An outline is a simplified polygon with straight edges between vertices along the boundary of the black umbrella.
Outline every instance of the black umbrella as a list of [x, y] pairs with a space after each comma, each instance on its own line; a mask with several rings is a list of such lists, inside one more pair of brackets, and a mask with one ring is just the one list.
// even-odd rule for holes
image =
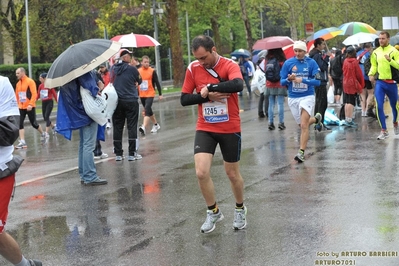
[[121, 47], [121, 43], [104, 39], [91, 39], [72, 45], [55, 59], [50, 68], [44, 85], [48, 88], [52, 88], [61, 86], [82, 75], [92, 70], [107, 60], [118, 52]]

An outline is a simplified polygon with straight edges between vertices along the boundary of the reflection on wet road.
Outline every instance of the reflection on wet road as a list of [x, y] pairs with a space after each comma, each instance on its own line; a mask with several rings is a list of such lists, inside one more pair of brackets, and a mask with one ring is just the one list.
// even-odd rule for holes
[[[225, 215], [225, 220], [217, 224], [215, 231], [205, 236], [198, 231], [205, 218], [205, 205], [196, 181], [193, 160], [193, 144], [197, 107], [181, 107], [177, 99], [155, 104], [154, 109], [161, 126], [160, 132], [140, 137], [140, 150], [143, 160], [115, 162], [112, 152], [112, 130], [108, 131], [102, 150], [111, 156], [97, 162], [98, 174], [109, 181], [109, 185], [96, 187], [81, 187], [76, 167], [77, 161], [78, 134], [74, 134], [71, 142], [59, 136], [51, 136], [44, 145], [35, 131], [28, 127], [26, 133], [29, 149], [14, 151], [26, 159], [17, 176], [18, 185], [14, 199], [10, 205], [10, 215], [7, 228], [20, 244], [24, 254], [28, 257], [40, 258], [47, 265], [335, 265], [391, 266], [399, 264], [399, 231], [398, 136], [382, 141], [375, 140], [379, 130], [378, 122], [358, 116], [359, 128], [349, 129], [338, 127], [327, 133], [311, 132], [305, 163], [298, 165], [293, 160], [299, 145], [299, 132], [287, 107], [285, 113], [286, 131], [268, 131], [266, 120], [257, 119], [257, 97], [249, 100], [244, 96], [240, 103], [241, 107], [243, 146], [240, 166], [245, 182], [246, 203], [248, 207], [248, 226], [246, 230], [236, 232], [232, 230], [234, 199], [223, 169], [223, 163], [219, 150], [215, 155], [212, 172], [220, 207]], [[1, 257], [0, 265], [7, 265]], [[127, 140], [123, 145], [127, 149]]]

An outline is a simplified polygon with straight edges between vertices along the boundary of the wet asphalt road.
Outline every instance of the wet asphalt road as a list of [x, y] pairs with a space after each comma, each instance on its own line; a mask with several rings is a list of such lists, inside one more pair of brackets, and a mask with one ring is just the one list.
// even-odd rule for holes
[[[98, 174], [109, 181], [107, 186], [89, 187], [81, 186], [76, 168], [77, 162], [78, 132], [74, 132], [73, 141], [68, 141], [60, 136], [53, 136], [43, 145], [37, 132], [30, 127], [26, 128], [28, 150], [14, 151], [26, 159], [17, 176], [18, 185], [12, 202], [7, 228], [20, 244], [26, 257], [42, 259], [44, 265], [282, 265], [353, 265], [384, 266], [399, 265], [399, 194], [398, 173], [399, 138], [392, 135], [386, 140], [378, 141], [379, 125], [375, 120], [358, 116], [359, 128], [352, 129], [336, 126], [328, 133], [311, 132], [305, 163], [297, 165], [293, 160], [299, 146], [299, 131], [286, 104], [285, 113], [286, 131], [268, 131], [266, 120], [257, 118], [257, 97], [250, 100], [245, 96], [240, 101], [241, 107], [243, 146], [240, 166], [245, 182], [248, 227], [241, 231], [232, 231], [234, 200], [228, 180], [224, 173], [220, 151], [216, 153], [211, 170], [216, 189], [218, 202], [225, 217], [211, 234], [200, 234], [199, 229], [205, 218], [206, 207], [196, 181], [193, 159], [193, 144], [197, 108], [193, 107], [182, 107], [177, 99], [171, 99], [153, 105], [162, 129], [158, 133], [140, 137], [140, 153], [144, 158], [138, 162], [115, 162], [112, 152], [112, 131], [108, 132], [103, 149], [111, 158], [97, 161]], [[1, 257], [0, 265], [8, 265]], [[123, 148], [127, 148], [126, 134]], [[388, 125], [392, 128], [392, 121], [388, 119]]]

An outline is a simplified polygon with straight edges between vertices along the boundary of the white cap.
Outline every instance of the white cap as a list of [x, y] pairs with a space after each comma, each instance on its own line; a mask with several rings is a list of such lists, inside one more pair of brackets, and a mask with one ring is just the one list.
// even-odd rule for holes
[[302, 50], [306, 52], [307, 51], [307, 47], [305, 42], [301, 41], [295, 41], [293, 47], [293, 49], [298, 49]]

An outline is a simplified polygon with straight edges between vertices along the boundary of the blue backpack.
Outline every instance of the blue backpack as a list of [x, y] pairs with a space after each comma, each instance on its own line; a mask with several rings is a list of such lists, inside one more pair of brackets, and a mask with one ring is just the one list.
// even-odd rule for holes
[[279, 61], [275, 58], [272, 58], [267, 61], [267, 63], [265, 69], [266, 80], [273, 82], [276, 82], [280, 81], [280, 65]]

